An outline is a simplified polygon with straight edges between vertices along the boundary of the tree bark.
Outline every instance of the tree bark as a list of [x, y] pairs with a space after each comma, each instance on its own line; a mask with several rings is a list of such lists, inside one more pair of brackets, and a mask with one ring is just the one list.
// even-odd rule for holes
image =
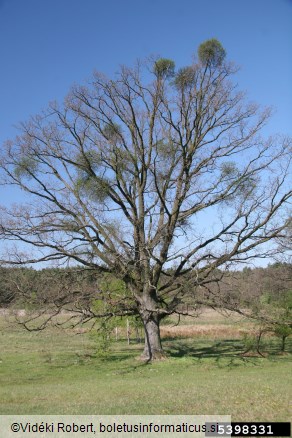
[[145, 343], [144, 350], [141, 356], [141, 359], [146, 361], [163, 360], [166, 356], [163, 350], [161, 342], [160, 331], [159, 318], [157, 314], [148, 312], [145, 312], [141, 317], [143, 322], [145, 334]]

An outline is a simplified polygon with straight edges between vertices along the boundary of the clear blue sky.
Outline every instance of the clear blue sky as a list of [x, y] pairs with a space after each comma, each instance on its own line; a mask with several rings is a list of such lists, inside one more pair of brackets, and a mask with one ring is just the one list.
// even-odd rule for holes
[[292, 0], [116, 0], [0, 0], [0, 42], [1, 58], [0, 81], [0, 142], [15, 135], [13, 125], [40, 111], [51, 100], [61, 100], [73, 83], [83, 83], [95, 68], [109, 74], [113, 74], [120, 64], [133, 64], [136, 58], [142, 58], [154, 53], [174, 59], [178, 67], [188, 64], [197, 47], [203, 40], [213, 37], [218, 38], [226, 49], [229, 58], [239, 64], [242, 69], [238, 77], [239, 86], [248, 92], [250, 99], [265, 105], [273, 105], [277, 111], [272, 120], [269, 131], [292, 134], [291, 120], [292, 116]]

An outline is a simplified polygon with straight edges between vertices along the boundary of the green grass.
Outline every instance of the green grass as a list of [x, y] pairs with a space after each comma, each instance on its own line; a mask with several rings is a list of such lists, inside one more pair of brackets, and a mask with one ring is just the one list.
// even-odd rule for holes
[[[76, 334], [51, 328], [39, 333], [30, 333], [19, 327], [8, 326], [2, 318], [0, 322], [0, 414], [189, 414], [193, 415], [206, 414], [232, 415], [234, 421], [291, 421], [290, 407], [292, 391], [291, 378], [291, 354], [278, 355], [279, 341], [275, 339], [268, 339], [268, 357], [242, 357], [243, 343], [240, 339], [216, 339], [206, 338], [168, 339], [163, 342], [170, 357], [165, 361], [146, 365], [136, 359], [142, 349], [141, 345], [134, 344], [129, 346], [123, 341], [113, 343], [113, 351], [106, 361], [95, 356], [96, 347], [92, 338], [87, 334]], [[291, 339], [287, 345], [291, 347]]]

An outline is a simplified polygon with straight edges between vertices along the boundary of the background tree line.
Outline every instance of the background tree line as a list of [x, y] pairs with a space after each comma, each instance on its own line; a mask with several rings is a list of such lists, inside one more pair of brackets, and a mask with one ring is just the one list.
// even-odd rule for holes
[[[136, 315], [134, 302], [131, 296], [126, 296], [124, 283], [111, 275], [78, 267], [80, 268], [54, 268], [38, 270], [23, 268], [0, 268], [0, 307], [11, 309], [24, 309], [28, 312], [22, 321], [28, 329], [42, 329], [50, 322], [56, 321], [59, 314], [68, 316], [62, 321], [72, 326], [90, 321], [98, 327], [113, 318]], [[240, 271], [219, 271], [215, 273], [216, 281], [211, 281], [208, 287], [198, 287], [188, 293], [189, 283], [186, 282], [185, 303], [179, 310], [179, 314], [186, 314], [195, 315], [197, 310], [206, 307], [211, 307], [215, 309], [234, 311], [246, 316], [260, 323], [265, 331], [270, 330], [284, 338], [291, 334], [292, 324], [292, 264], [276, 262], [265, 267], [247, 267]], [[190, 277], [196, 275], [194, 271]]]

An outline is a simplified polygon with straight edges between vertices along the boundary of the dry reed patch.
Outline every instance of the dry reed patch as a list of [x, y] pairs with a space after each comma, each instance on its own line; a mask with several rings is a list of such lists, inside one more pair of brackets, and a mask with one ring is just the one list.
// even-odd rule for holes
[[227, 339], [231, 337], [236, 339], [237, 338], [242, 338], [245, 334], [250, 333], [251, 329], [238, 326], [234, 326], [218, 325], [213, 324], [205, 325], [198, 324], [194, 325], [167, 326], [161, 326], [161, 334], [162, 338], [173, 338], [196, 337], [205, 337], [217, 339]]

